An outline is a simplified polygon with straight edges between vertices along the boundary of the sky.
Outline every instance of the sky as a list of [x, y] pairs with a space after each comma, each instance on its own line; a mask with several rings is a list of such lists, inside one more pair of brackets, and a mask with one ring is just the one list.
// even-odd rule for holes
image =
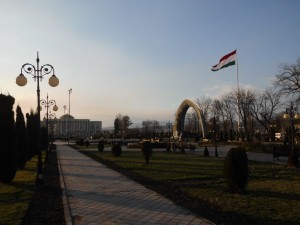
[[[22, 1], [12, 0], [0, 0], [0, 86], [2, 94], [11, 94], [15, 99], [15, 106], [20, 105], [24, 114], [37, 107], [37, 84], [31, 76], [24, 73], [28, 81], [26, 86], [21, 87], [15, 84], [15, 80], [25, 63], [36, 65], [37, 52], [39, 52], [40, 65], [49, 64], [53, 66], [60, 83], [56, 88], [48, 86], [49, 75], [45, 75], [40, 85], [41, 99], [45, 99], [48, 92], [49, 99], [54, 99], [59, 109], [55, 114], [60, 117], [69, 111], [69, 94], [68, 90], [72, 88], [70, 96], [70, 114], [77, 119], [88, 119], [102, 121], [104, 128], [112, 125], [117, 114], [128, 115], [133, 123], [140, 123], [145, 120], [173, 121], [177, 109], [184, 99], [195, 99], [203, 97], [215, 98], [237, 87], [236, 65], [214, 72], [210, 68], [217, 63], [221, 57], [237, 48], [239, 84], [241, 88], [249, 88], [257, 90], [264, 90], [272, 86], [272, 80], [278, 72], [278, 66], [282, 63], [294, 64], [300, 56], [300, 31], [299, 27], [300, 17], [300, 0], [254, 0], [250, 1], [236, 0], [109, 0], [53, 0], [49, 1], [33, 0]], [[43, 109], [41, 117], [47, 112]]]

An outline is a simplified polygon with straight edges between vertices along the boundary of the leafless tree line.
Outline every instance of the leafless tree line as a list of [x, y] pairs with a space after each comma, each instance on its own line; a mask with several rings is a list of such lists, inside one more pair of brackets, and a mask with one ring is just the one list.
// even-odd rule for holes
[[[300, 60], [299, 58], [295, 64], [280, 64], [278, 74], [275, 76], [272, 87], [266, 90], [262, 91], [251, 89], [246, 89], [242, 88], [238, 89], [233, 89], [227, 93], [225, 93], [215, 99], [208, 97], [202, 97], [195, 100], [202, 112], [208, 128], [211, 127], [213, 120], [217, 122], [219, 130], [227, 133], [231, 131], [240, 132], [246, 139], [250, 140], [256, 126], [263, 132], [268, 132], [281, 119], [284, 112], [291, 102], [296, 106], [300, 99]], [[194, 113], [189, 113], [186, 117], [186, 127], [190, 130], [195, 130], [197, 119]]]

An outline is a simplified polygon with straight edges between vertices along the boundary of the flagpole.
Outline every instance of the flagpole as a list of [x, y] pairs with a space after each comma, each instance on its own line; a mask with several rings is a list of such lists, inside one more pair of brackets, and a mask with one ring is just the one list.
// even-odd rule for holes
[[236, 51], [236, 75], [237, 83], [238, 93], [239, 91], [239, 83], [238, 70], [238, 59], [237, 48]]
[[[240, 92], [239, 83], [238, 68], [238, 59], [237, 48], [236, 51], [236, 72], [237, 88], [237, 94], [238, 94], [237, 98], [238, 108], [238, 112], [241, 111], [239, 110], [240, 108], [240, 104], [239, 106], [240, 100]], [[238, 133], [237, 138], [239, 138], [238, 135], [239, 135], [240, 127], [240, 114], [238, 113], [238, 123], [237, 131]]]

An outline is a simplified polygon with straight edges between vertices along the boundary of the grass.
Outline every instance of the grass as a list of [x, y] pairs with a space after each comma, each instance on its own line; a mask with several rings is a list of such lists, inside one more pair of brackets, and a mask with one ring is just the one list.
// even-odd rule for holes
[[252, 224], [277, 225], [284, 224], [295, 225], [300, 223], [300, 179], [299, 172], [295, 169], [276, 164], [270, 163], [249, 162], [249, 170], [250, 176], [246, 194], [242, 195], [235, 194], [228, 191], [223, 176], [223, 166], [224, 158], [204, 157], [197, 154], [186, 154], [159, 152], [155, 152], [151, 158], [149, 165], [145, 165], [145, 161], [141, 152], [137, 151], [128, 152], [128, 151], [122, 153], [121, 157], [113, 157], [109, 151], [101, 152], [88, 150], [88, 153], [96, 157], [112, 162], [122, 167], [127, 170], [146, 178], [162, 182], [166, 184], [170, 184], [174, 189], [178, 189], [182, 192], [205, 205], [207, 211], [211, 210], [213, 215], [207, 214], [203, 216], [217, 223], [230, 224]]
[[34, 158], [28, 162], [24, 170], [18, 170], [15, 178], [11, 183], [7, 184], [0, 183], [0, 225], [16, 225], [21, 224], [23, 218], [28, 208], [30, 202], [34, 193], [35, 188], [36, 170], [36, 166], [37, 160], [38, 159]]

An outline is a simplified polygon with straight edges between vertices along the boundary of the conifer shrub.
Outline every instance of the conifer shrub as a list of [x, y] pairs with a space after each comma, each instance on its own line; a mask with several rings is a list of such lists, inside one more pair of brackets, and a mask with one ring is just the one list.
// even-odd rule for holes
[[77, 141], [76, 139], [76, 144], [82, 146], [84, 145], [84, 139], [78, 139]]
[[6, 96], [0, 93], [0, 182], [9, 183], [14, 179], [17, 169], [17, 158], [15, 142], [15, 137], [14, 116], [13, 107], [15, 100], [12, 96]]
[[149, 141], [145, 141], [141, 143], [141, 149], [143, 153], [147, 166], [152, 155], [153, 151], [151, 144]]
[[16, 113], [15, 132], [15, 140], [17, 159], [17, 165], [19, 169], [24, 169], [24, 168], [26, 164], [28, 155], [27, 148], [27, 134], [25, 120], [23, 113], [20, 106], [18, 105], [16, 109]]
[[180, 152], [181, 154], [185, 154], [185, 147], [183, 143], [181, 141], [180, 146]]
[[89, 147], [90, 143], [87, 139], [84, 143], [87, 148]]
[[204, 156], [207, 157], [209, 157], [209, 152], [207, 146], [205, 146], [204, 152]]
[[105, 141], [101, 140], [98, 142], [98, 146], [96, 147], [98, 147], [98, 151], [101, 152], [105, 151], [104, 150], [104, 142]]
[[171, 151], [171, 144], [172, 143], [168, 142], [166, 147], [166, 151], [169, 152]]
[[232, 148], [228, 153], [224, 161], [224, 171], [225, 181], [230, 191], [241, 194], [244, 193], [248, 182], [248, 160], [247, 155], [244, 149], [242, 148]]
[[120, 143], [114, 143], [112, 147], [111, 151], [113, 155], [113, 156], [118, 157], [120, 157], [122, 152], [122, 148]]

